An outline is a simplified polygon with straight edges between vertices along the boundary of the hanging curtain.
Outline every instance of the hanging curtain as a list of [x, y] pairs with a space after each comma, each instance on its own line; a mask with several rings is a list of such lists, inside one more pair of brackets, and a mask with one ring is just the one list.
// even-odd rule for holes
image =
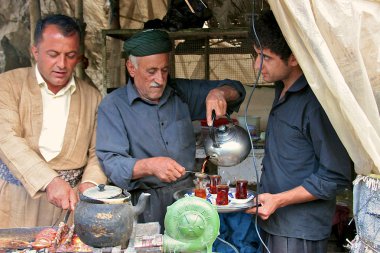
[[380, 87], [380, 1], [350, 0], [320, 0], [316, 1], [282, 0], [268, 0], [269, 3], [283, 33], [302, 68], [311, 87], [324, 109], [355, 164], [355, 171], [359, 174], [368, 175], [372, 173], [380, 175], [380, 119], [379, 115]]

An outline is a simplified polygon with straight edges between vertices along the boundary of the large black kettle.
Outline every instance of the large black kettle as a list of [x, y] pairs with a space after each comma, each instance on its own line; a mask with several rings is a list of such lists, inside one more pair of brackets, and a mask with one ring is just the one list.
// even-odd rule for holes
[[105, 185], [100, 185], [88, 189], [80, 195], [80, 200], [76, 207], [74, 219], [75, 231], [83, 242], [88, 245], [96, 248], [122, 246], [126, 246], [131, 234], [133, 228], [133, 224], [137, 216], [142, 213], [146, 206], [149, 193], [144, 193], [140, 195], [137, 205], [133, 206], [130, 199], [131, 197], [130, 193], [115, 186]]

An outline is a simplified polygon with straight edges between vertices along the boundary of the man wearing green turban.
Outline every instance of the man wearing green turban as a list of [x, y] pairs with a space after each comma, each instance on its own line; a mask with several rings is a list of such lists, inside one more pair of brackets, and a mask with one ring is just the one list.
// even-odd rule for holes
[[166, 208], [174, 202], [173, 193], [184, 188], [193, 187], [192, 173], [185, 173], [185, 169], [191, 171], [195, 170], [195, 137], [191, 121], [207, 118], [208, 125], [212, 124], [211, 114], [214, 109], [217, 119], [227, 113], [237, 112], [245, 96], [245, 90], [240, 82], [226, 79], [218, 81], [175, 79], [169, 79], [169, 58], [172, 45], [168, 33], [158, 30], [145, 30], [137, 33], [124, 43], [124, 49], [128, 56], [126, 64], [130, 77], [126, 86], [117, 89], [104, 98], [98, 110], [98, 126], [96, 150], [100, 162], [107, 176], [112, 183], [132, 193], [132, 201], [134, 205], [141, 193], [146, 192], [151, 194], [149, 204], [139, 217], [138, 222], [150, 222], [159, 221], [163, 233]]

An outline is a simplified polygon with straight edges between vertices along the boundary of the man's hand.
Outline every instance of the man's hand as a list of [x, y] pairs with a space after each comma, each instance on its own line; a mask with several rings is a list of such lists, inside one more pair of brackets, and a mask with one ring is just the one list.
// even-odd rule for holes
[[140, 178], [146, 176], [154, 176], [158, 178], [164, 182], [170, 182], [175, 181], [179, 178], [185, 174], [185, 168], [172, 159], [167, 157], [152, 157], [154, 158], [149, 158], [138, 160], [135, 165], [133, 173], [133, 178], [135, 179]]
[[215, 111], [216, 119], [217, 119], [225, 115], [226, 115], [227, 109], [227, 102], [235, 100], [239, 98], [239, 93], [232, 87], [226, 85], [211, 90], [208, 94], [206, 98], [206, 114], [208, 127], [212, 125], [212, 111]]
[[246, 213], [252, 214], [256, 214], [256, 210], [258, 211], [257, 215], [263, 220], [267, 220], [270, 216], [272, 214], [276, 211], [279, 206], [276, 197], [276, 195], [267, 193], [263, 193], [265, 194], [260, 194], [257, 196], [259, 200], [253, 199], [254, 203], [258, 202], [259, 207], [258, 208], [255, 206], [247, 210], [246, 209]]
[[76, 193], [70, 185], [65, 181], [59, 177], [56, 177], [47, 185], [46, 190], [47, 198], [50, 203], [60, 208], [65, 209], [69, 209], [74, 210], [75, 206], [78, 201], [78, 198]]
[[[246, 213], [255, 214], [257, 209], [258, 211], [257, 215], [262, 219], [265, 220], [269, 218], [278, 208], [290, 205], [308, 202], [316, 200], [317, 198], [311, 194], [302, 186], [299, 186], [287, 191], [275, 194], [264, 193], [257, 196], [259, 205], [258, 210], [256, 207], [246, 210]], [[253, 200], [256, 202], [256, 199]]]
[[213, 121], [212, 120], [212, 111], [216, 111], [215, 112], [216, 119], [225, 115], [226, 114], [227, 106], [227, 102], [225, 98], [224, 97], [224, 92], [217, 88], [212, 90], [211, 90], [206, 98], [206, 112], [207, 122], [208, 126], [211, 126]]

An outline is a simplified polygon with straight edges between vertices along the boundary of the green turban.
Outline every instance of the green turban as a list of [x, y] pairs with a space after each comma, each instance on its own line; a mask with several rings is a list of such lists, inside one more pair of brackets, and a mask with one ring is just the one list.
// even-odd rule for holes
[[123, 48], [127, 55], [127, 56], [131, 55], [138, 56], [146, 56], [150, 55], [170, 52], [172, 49], [172, 44], [167, 32], [160, 30], [152, 29], [144, 30], [135, 34], [124, 42]]

